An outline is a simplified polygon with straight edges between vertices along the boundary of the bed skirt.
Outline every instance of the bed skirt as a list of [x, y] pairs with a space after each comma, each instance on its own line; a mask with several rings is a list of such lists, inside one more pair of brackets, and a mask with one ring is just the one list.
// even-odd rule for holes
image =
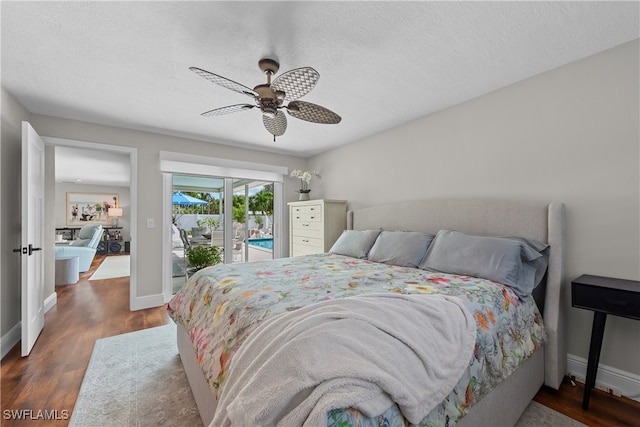
[[201, 367], [198, 365], [194, 348], [191, 342], [189, 334], [181, 324], [176, 324], [177, 328], [177, 345], [182, 363], [204, 426], [208, 426], [213, 419], [217, 406], [217, 400], [211, 389], [207, 383]]

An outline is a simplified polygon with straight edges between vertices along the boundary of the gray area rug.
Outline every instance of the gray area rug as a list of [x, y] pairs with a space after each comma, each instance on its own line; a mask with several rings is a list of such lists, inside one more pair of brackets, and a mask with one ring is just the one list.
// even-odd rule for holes
[[172, 324], [97, 340], [71, 418], [69, 426], [75, 427], [130, 426], [203, 426], [178, 353], [176, 342], [176, 325]]
[[[140, 426], [195, 427], [203, 426], [179, 357], [176, 344], [176, 326], [172, 324], [97, 340], [74, 408], [69, 426], [74, 427]], [[571, 427], [584, 425], [574, 420], [533, 401], [515, 426], [520, 427]]]
[[533, 400], [528, 406], [526, 410], [517, 422], [516, 427], [580, 427], [585, 425], [571, 418], [553, 410]]

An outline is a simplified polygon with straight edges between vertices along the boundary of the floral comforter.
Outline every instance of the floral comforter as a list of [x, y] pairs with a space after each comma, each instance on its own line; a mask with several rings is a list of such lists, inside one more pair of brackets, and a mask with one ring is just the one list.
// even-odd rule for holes
[[[169, 315], [189, 332], [198, 362], [202, 368], [208, 383], [218, 398], [224, 391], [225, 382], [233, 356], [250, 333], [265, 319], [311, 304], [327, 300], [377, 292], [387, 292], [407, 294], [430, 293], [455, 296], [463, 300], [466, 306], [474, 315], [477, 327], [477, 338], [474, 354], [465, 373], [446, 399], [419, 424], [425, 426], [442, 426], [455, 424], [475, 402], [511, 373], [540, 346], [544, 337], [544, 329], [539, 311], [531, 297], [521, 300], [509, 287], [487, 280], [466, 276], [452, 275], [383, 264], [331, 254], [319, 254], [251, 263], [214, 266], [196, 273], [187, 284], [168, 304]], [[328, 426], [351, 426], [408, 425], [395, 404], [379, 417], [368, 418], [351, 408], [337, 409], [328, 414]]]

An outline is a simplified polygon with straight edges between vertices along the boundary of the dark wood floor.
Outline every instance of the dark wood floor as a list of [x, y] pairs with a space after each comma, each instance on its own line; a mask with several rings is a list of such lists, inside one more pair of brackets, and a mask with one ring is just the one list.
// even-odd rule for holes
[[622, 397], [615, 397], [597, 389], [592, 390], [588, 410], [582, 410], [582, 401], [584, 389], [583, 384], [577, 382], [575, 387], [567, 379], [558, 391], [545, 386], [539, 391], [534, 400], [542, 404], [566, 415], [589, 426], [607, 427], [622, 426], [636, 427], [640, 426], [640, 402]]
[[[65, 410], [70, 415], [73, 409], [96, 340], [102, 338], [166, 324], [169, 318], [164, 307], [133, 312], [129, 311], [129, 282], [127, 278], [92, 281], [87, 280], [106, 256], [97, 255], [89, 272], [81, 274], [80, 281], [75, 285], [56, 287], [57, 305], [45, 315], [45, 327], [30, 356], [25, 358], [20, 357], [20, 344], [16, 345], [2, 361], [0, 371], [1, 380], [0, 403], [2, 414], [0, 420], [1, 426], [66, 426], [69, 420], [45, 421], [21, 421], [5, 419], [5, 410], [31, 409], [35, 415], [38, 410], [55, 411], [63, 419]], [[589, 412], [581, 409], [583, 385], [572, 386], [567, 382], [557, 391], [543, 387], [536, 396], [535, 400], [590, 426], [640, 426], [640, 403], [624, 398], [617, 398], [596, 390], [592, 394]]]
[[31, 409], [35, 414], [37, 410], [58, 411], [60, 418], [64, 418], [64, 411], [72, 412], [96, 339], [163, 325], [170, 321], [164, 307], [135, 311], [129, 311], [129, 277], [92, 281], [87, 280], [107, 256], [97, 254], [89, 271], [80, 275], [80, 281], [74, 285], [56, 287], [57, 303], [45, 316], [45, 326], [30, 355], [24, 359], [20, 355], [20, 344], [16, 345], [4, 358], [1, 365], [1, 403], [2, 413], [1, 426], [66, 426], [69, 420], [49, 421], [20, 421], [6, 420], [4, 410]]

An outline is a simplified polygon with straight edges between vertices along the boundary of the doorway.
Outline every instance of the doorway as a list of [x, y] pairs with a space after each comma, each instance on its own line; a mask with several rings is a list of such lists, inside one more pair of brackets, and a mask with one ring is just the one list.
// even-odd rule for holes
[[[119, 168], [113, 164], [108, 169], [109, 173], [108, 180], [101, 185], [106, 185], [116, 174], [127, 174], [127, 183], [107, 184], [116, 187], [128, 187], [128, 199], [118, 200], [118, 207], [123, 208], [126, 216], [120, 219], [119, 226], [126, 224], [128, 230], [117, 230], [127, 232], [120, 245], [121, 250], [128, 250], [130, 257], [129, 269], [130, 273], [129, 282], [129, 310], [139, 310], [139, 304], [136, 300], [137, 290], [136, 264], [137, 254], [137, 212], [137, 149], [132, 147], [118, 146], [105, 144], [48, 137], [43, 137], [45, 144], [54, 146], [56, 150], [81, 150], [93, 153], [96, 159], [107, 160], [111, 158], [122, 158], [127, 168]], [[51, 245], [52, 247], [56, 228], [67, 228], [67, 224], [55, 224], [53, 220], [50, 224], [46, 224], [46, 233], [51, 236]], [[52, 201], [48, 207], [50, 211], [65, 209], [66, 200]], [[97, 167], [92, 167], [81, 162], [72, 168], [66, 168], [80, 171], [82, 167], [87, 167], [92, 171], [94, 176], [100, 175]], [[52, 272], [54, 261], [52, 256], [50, 260], [45, 261], [51, 263]], [[83, 185], [80, 183], [74, 184], [66, 183], [66, 185]], [[49, 177], [53, 178], [54, 170]], [[57, 163], [53, 168], [58, 168]]]

